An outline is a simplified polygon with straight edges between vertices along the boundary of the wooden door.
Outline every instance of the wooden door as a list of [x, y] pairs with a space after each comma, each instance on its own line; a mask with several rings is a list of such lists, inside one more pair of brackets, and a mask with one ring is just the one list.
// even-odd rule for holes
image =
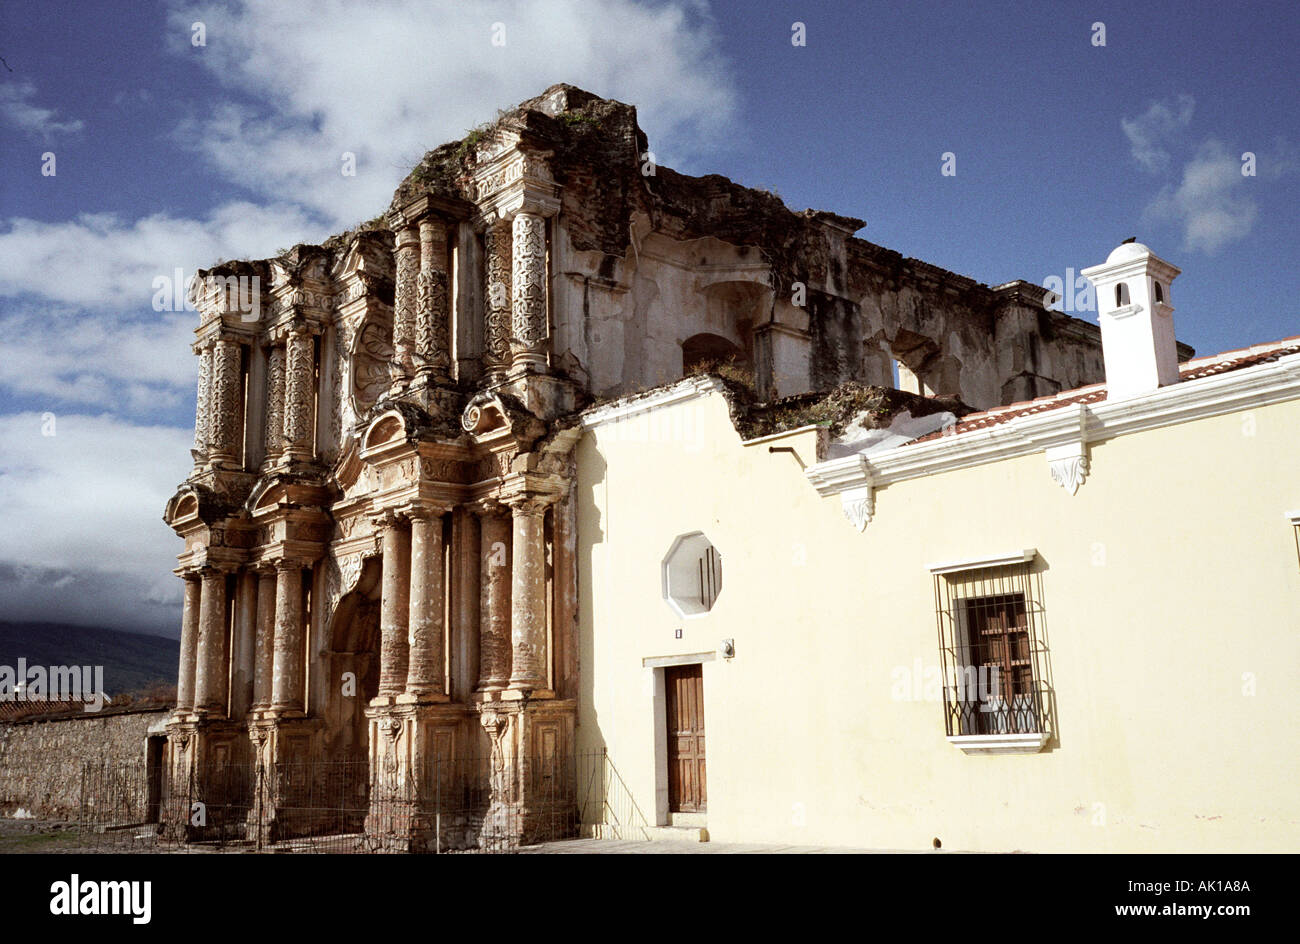
[[665, 667], [665, 676], [667, 703], [669, 806], [670, 812], [704, 812], [706, 808], [706, 774], [704, 709], [702, 664]]

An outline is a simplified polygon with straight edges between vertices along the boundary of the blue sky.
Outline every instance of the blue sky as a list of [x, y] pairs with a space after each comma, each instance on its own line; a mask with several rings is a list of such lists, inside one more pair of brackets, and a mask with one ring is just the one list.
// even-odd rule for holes
[[[793, 209], [810, 206], [865, 218], [864, 238], [991, 284], [1021, 278], [1040, 283], [1101, 261], [1120, 240], [1134, 235], [1184, 270], [1172, 292], [1178, 336], [1206, 354], [1300, 333], [1287, 276], [1297, 270], [1300, 134], [1295, 77], [1300, 16], [1289, 3], [1190, 3], [719, 3], [622, 0], [472, 3], [22, 3], [0, 4], [0, 207], [0, 500], [10, 512], [0, 535], [0, 618], [49, 618], [175, 633], [180, 583], [168, 573], [179, 544], [159, 519], [164, 501], [188, 469], [195, 363], [186, 346], [194, 314], [153, 310], [154, 279], [232, 257], [260, 257], [299, 241], [312, 241], [381, 212], [396, 184], [423, 152], [560, 80], [636, 104], [659, 162], [689, 173], [718, 173], [778, 192]], [[341, 152], [357, 154], [357, 176], [340, 174]], [[943, 153], [955, 154], [956, 176], [940, 174]], [[1256, 175], [1242, 176], [1242, 153], [1254, 153]], [[494, 23], [505, 24], [505, 46], [491, 45]], [[55, 154], [55, 176], [41, 175], [45, 153]], [[792, 44], [794, 23], [804, 23], [806, 46]]]

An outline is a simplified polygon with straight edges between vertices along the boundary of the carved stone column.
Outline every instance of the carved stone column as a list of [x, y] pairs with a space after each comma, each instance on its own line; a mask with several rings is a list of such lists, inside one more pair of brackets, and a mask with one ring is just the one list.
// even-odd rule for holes
[[410, 533], [405, 523], [390, 513], [381, 520], [383, 547], [381, 598], [381, 638], [379, 696], [395, 696], [404, 692], [407, 680], [409, 655], [408, 623], [410, 597]]
[[513, 529], [513, 551], [511, 593], [511, 626], [512, 660], [509, 689], [530, 691], [548, 688], [548, 663], [547, 640], [544, 515], [546, 503], [526, 497], [511, 502]]
[[177, 692], [177, 713], [193, 710], [196, 673], [197, 640], [201, 605], [201, 583], [198, 573], [187, 573], [182, 577], [185, 583]]
[[197, 465], [207, 460], [209, 448], [209, 433], [208, 424], [210, 408], [210, 398], [212, 350], [209, 345], [199, 352], [199, 364], [196, 403], [195, 434], [192, 454]]
[[304, 641], [302, 583], [302, 566], [296, 561], [282, 560], [276, 563], [276, 601], [272, 681], [272, 707], [281, 711], [303, 711]]
[[410, 226], [397, 232], [395, 254], [395, 289], [393, 319], [393, 336], [394, 358], [398, 366], [394, 389], [403, 389], [414, 374], [415, 366], [414, 358], [420, 251], [419, 234], [416, 227]]
[[258, 576], [257, 608], [254, 665], [253, 704], [254, 708], [269, 708], [272, 700], [272, 682], [274, 670], [275, 630], [278, 588], [276, 571], [262, 571]]
[[484, 367], [487, 372], [502, 372], [509, 366], [511, 358], [509, 338], [511, 333], [511, 266], [513, 237], [509, 221], [494, 222], [487, 230], [485, 236], [485, 284]]
[[445, 696], [444, 648], [444, 608], [443, 525], [442, 516], [425, 509], [415, 509], [410, 514], [410, 530], [409, 658], [406, 685], [407, 694]]
[[427, 380], [446, 382], [449, 378], [450, 356], [448, 306], [447, 227], [440, 221], [426, 216], [419, 223], [420, 249], [420, 269], [418, 278], [414, 338], [416, 360], [419, 375]]
[[482, 562], [480, 612], [480, 675], [478, 690], [487, 692], [504, 690], [510, 678], [511, 600], [511, 522], [499, 506], [488, 505], [476, 508], [481, 525], [480, 556]]
[[210, 396], [209, 433], [211, 446], [210, 459], [215, 463], [228, 466], [238, 466], [242, 460], [242, 413], [243, 397], [241, 367], [241, 347], [237, 341], [222, 338], [216, 341], [213, 350], [211, 390]]
[[265, 417], [265, 435], [264, 442], [266, 462], [270, 464], [281, 455], [284, 447], [284, 411], [286, 374], [285, 367], [285, 347], [281, 344], [275, 344], [268, 350], [267, 367], [267, 403]]
[[226, 591], [226, 573], [211, 567], [201, 570], [202, 583], [196, 652], [195, 709], [212, 715], [221, 716], [225, 714], [227, 691]]
[[546, 346], [548, 335], [546, 235], [546, 220], [538, 215], [521, 211], [516, 214], [513, 221], [511, 329], [512, 366], [529, 365], [535, 368], [544, 368], [546, 364]]
[[283, 407], [285, 451], [291, 460], [310, 460], [313, 455], [314, 411], [314, 339], [307, 327], [300, 324], [292, 327], [286, 339], [286, 377]]

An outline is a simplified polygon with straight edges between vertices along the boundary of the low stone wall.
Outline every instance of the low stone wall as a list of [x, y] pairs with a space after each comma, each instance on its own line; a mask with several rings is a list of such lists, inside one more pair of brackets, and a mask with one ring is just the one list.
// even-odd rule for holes
[[143, 768], [146, 758], [146, 738], [150, 727], [167, 720], [167, 707], [136, 710], [107, 711], [62, 718], [34, 719], [0, 724], [0, 816], [46, 819], [76, 819], [80, 806], [83, 766], [88, 763], [111, 766], [130, 764]]

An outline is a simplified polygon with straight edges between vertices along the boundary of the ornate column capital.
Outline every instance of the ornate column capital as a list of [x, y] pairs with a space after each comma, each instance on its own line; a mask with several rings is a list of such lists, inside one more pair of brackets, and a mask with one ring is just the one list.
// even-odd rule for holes
[[370, 513], [369, 519], [374, 529], [378, 532], [389, 527], [404, 527], [407, 523], [407, 515], [405, 509], [395, 508], [383, 508]]
[[200, 578], [211, 579], [216, 577], [229, 575], [239, 569], [239, 565], [227, 562], [208, 560], [196, 566], [194, 570]]
[[395, 231], [395, 248], [399, 250], [407, 248], [418, 248], [420, 240], [419, 228], [413, 221]]
[[508, 506], [501, 501], [494, 498], [486, 498], [467, 503], [465, 507], [473, 514], [479, 517], [499, 517], [507, 515], [509, 511]]
[[453, 510], [451, 506], [420, 502], [403, 506], [395, 513], [408, 520], [440, 518]]
[[541, 516], [557, 501], [559, 496], [531, 493], [525, 493], [506, 497], [502, 500], [510, 509], [512, 514], [518, 516]]

